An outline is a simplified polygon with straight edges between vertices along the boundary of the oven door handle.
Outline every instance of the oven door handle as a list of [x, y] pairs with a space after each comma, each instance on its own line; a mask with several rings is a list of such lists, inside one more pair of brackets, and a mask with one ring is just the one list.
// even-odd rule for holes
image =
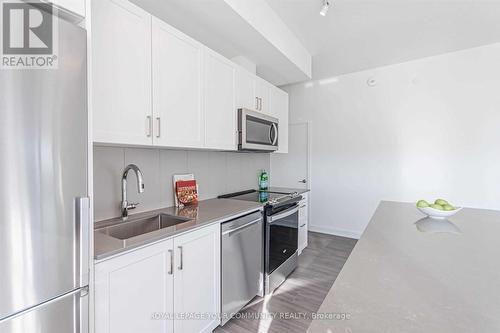
[[297, 205], [280, 213], [275, 215], [269, 216], [267, 220], [269, 224], [271, 224], [275, 221], [279, 220], [294, 214], [299, 211], [299, 206]]

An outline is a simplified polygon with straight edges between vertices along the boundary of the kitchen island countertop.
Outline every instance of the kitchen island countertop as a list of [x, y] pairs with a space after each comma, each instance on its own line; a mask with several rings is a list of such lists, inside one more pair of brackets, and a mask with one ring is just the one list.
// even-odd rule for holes
[[394, 202], [381, 202], [368, 226], [354, 249], [320, 308], [308, 331], [310, 333], [364, 333], [368, 332], [421, 333], [500, 332], [500, 212], [496, 211], [466, 208], [447, 220], [433, 220], [425, 217], [415, 208], [414, 204]]

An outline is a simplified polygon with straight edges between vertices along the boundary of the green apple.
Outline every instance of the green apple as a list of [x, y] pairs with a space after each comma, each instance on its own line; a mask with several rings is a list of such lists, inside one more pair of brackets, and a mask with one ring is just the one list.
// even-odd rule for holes
[[456, 209], [456, 208], [448, 204], [449, 205], [444, 205], [443, 208], [445, 211], [452, 211]]
[[419, 200], [416, 204], [416, 205], [418, 208], [422, 208], [429, 207], [429, 203], [425, 200]]
[[444, 210], [443, 206], [442, 206], [438, 204], [431, 204], [430, 207], [434, 209], [440, 210]]
[[442, 199], [436, 199], [434, 203], [438, 205], [445, 206], [445, 205], [449, 205], [449, 204], [446, 200]]

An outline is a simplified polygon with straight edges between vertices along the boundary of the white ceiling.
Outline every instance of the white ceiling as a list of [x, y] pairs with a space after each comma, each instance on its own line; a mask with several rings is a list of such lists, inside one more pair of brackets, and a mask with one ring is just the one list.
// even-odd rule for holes
[[[257, 31], [229, 5], [223, 0], [130, 0], [134, 3], [161, 19], [216, 51], [229, 58], [244, 56], [257, 65], [257, 74], [275, 85], [279, 85], [306, 80], [308, 76], [290, 60], [267, 39]], [[259, 0], [265, 4], [265, 0]]]
[[332, 5], [326, 17], [319, 16], [322, 0], [266, 0], [313, 56], [313, 79], [319, 79], [406, 61], [492, 43], [500, 42], [500, 0], [331, 0]]

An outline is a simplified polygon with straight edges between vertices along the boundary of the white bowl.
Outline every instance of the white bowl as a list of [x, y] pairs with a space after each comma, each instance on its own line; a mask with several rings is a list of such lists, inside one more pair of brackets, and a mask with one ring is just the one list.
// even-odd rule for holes
[[432, 218], [439, 219], [445, 219], [454, 215], [462, 209], [461, 207], [454, 209], [456, 210], [449, 211], [445, 211], [436, 209], [429, 207], [425, 207], [423, 208], [417, 207], [422, 213]]

